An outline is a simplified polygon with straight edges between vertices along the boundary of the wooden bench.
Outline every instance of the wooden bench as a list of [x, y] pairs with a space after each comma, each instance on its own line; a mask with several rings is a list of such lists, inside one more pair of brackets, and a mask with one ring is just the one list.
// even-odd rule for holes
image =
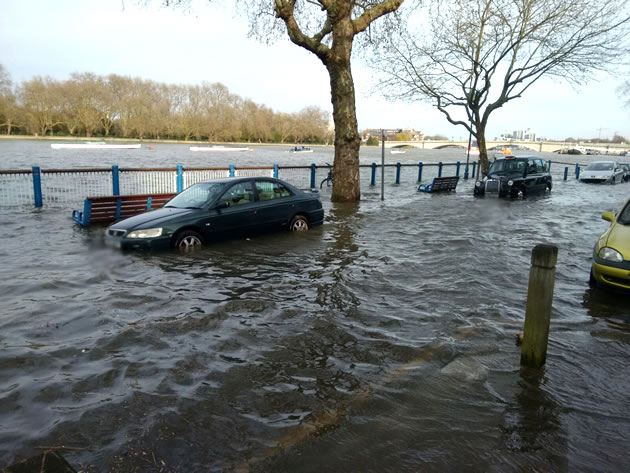
[[87, 197], [84, 202], [84, 206], [83, 211], [73, 210], [72, 219], [81, 226], [88, 226], [94, 223], [109, 223], [153, 209], [161, 208], [164, 204], [176, 194], [174, 193], [167, 193], [163, 194], [148, 194], [130, 195]]
[[431, 184], [427, 185], [423, 185], [419, 186], [418, 191], [430, 193], [437, 192], [449, 192], [455, 190], [460, 176], [451, 176], [449, 177], [436, 177]]

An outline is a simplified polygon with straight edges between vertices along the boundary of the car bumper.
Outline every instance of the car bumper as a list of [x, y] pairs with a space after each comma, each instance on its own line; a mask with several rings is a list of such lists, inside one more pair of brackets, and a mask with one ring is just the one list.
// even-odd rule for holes
[[311, 227], [315, 226], [322, 225], [324, 220], [324, 209], [320, 209], [315, 211], [311, 211], [309, 214], [309, 220]]
[[592, 268], [592, 274], [596, 281], [601, 284], [607, 286], [626, 290], [630, 290], [630, 270], [626, 268], [615, 267], [599, 262], [593, 261]]
[[154, 250], [164, 250], [170, 248], [170, 236], [166, 236], [155, 238], [129, 238], [113, 237], [106, 234], [104, 242], [106, 246], [116, 249], [125, 250], [143, 250], [147, 251]]
[[592, 178], [580, 178], [580, 181], [584, 183], [599, 184], [605, 184], [613, 182], [613, 178], [612, 177], [600, 178], [594, 178], [590, 177]]

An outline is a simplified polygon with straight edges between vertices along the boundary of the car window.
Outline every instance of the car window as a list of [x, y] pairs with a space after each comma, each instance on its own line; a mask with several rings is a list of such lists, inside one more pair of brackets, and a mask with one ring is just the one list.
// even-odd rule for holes
[[187, 208], [199, 208], [214, 199], [224, 187], [225, 183], [199, 183], [187, 188], [168, 202], [164, 207]]
[[543, 173], [547, 171], [545, 162], [544, 161], [540, 159], [536, 159], [535, 161], [536, 167], [536, 172], [539, 173]]
[[612, 170], [613, 168], [613, 163], [611, 162], [597, 162], [590, 164], [586, 169], [586, 170], [593, 171], [601, 171]]
[[219, 203], [227, 202], [231, 206], [248, 204], [255, 200], [253, 191], [250, 180], [232, 185], [219, 200]]
[[259, 196], [259, 200], [263, 201], [292, 196], [292, 192], [283, 185], [279, 183], [270, 181], [256, 181], [256, 188]]
[[620, 224], [626, 225], [630, 224], [630, 200], [625, 207], [620, 213], [619, 218], [618, 216], [617, 222]]
[[495, 160], [490, 166], [489, 171], [490, 174], [505, 174], [522, 173], [524, 168], [525, 163], [523, 160], [505, 159]]
[[537, 168], [535, 160], [531, 159], [528, 160], [527, 169], [527, 173], [529, 174], [533, 174], [537, 173]]

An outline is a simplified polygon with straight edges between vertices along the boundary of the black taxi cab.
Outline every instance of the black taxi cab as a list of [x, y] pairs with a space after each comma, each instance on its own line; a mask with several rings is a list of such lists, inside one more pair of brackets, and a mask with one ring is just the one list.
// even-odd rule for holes
[[541, 157], [509, 157], [496, 159], [491, 162], [487, 173], [484, 173], [483, 177], [475, 183], [474, 192], [475, 196], [496, 195], [503, 197], [523, 197], [529, 194], [543, 193], [552, 189], [552, 178], [546, 163]]

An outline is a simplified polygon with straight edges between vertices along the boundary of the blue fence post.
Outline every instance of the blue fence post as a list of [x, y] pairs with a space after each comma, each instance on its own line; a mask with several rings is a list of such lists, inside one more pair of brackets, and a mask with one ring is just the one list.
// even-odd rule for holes
[[419, 184], [422, 180], [423, 163], [421, 162], [419, 162], [418, 167], [418, 182]]
[[278, 164], [274, 164], [274, 168], [273, 177], [277, 179], [279, 175], [279, 169]]
[[234, 177], [235, 175], [235, 165], [231, 164], [229, 166], [229, 175], [230, 177]]
[[117, 199], [115, 215], [115, 219], [116, 221], [120, 219], [122, 206], [122, 199], [120, 198], [118, 199]]
[[477, 163], [475, 162], [473, 162], [472, 167], [472, 178], [475, 178], [476, 173], [476, 169]]
[[397, 162], [396, 177], [396, 184], [400, 184], [400, 177], [401, 163], [399, 162]]
[[313, 163], [311, 165], [311, 173], [310, 186], [311, 188], [315, 188], [316, 170], [316, 165], [317, 164]]
[[551, 167], [552, 161], [550, 160], [548, 160], [548, 172], [551, 172]]
[[43, 201], [41, 185], [41, 171], [39, 166], [33, 166], [32, 169], [33, 182], [34, 196], [34, 203], [35, 207], [43, 207]]
[[119, 168], [117, 165], [113, 165], [112, 168], [112, 179], [113, 195], [120, 195], [120, 191], [119, 172]]
[[568, 166], [566, 166], [564, 170], [564, 181], [566, 181], [568, 177]]
[[579, 163], [576, 163], [575, 173], [576, 179], [579, 179], [580, 171], [580, 167]]
[[456, 176], [459, 177], [460, 173], [460, 161], [457, 161], [456, 170]]
[[372, 164], [371, 175], [371, 180], [370, 184], [371, 186], [375, 186], [376, 168], [377, 167], [376, 163], [373, 162]]
[[178, 193], [182, 192], [183, 188], [183, 167], [180, 163], [176, 168], [177, 168], [176, 190], [177, 194]]
[[440, 160], [438, 170], [438, 177], [441, 177], [442, 176], [442, 172], [443, 164]]

